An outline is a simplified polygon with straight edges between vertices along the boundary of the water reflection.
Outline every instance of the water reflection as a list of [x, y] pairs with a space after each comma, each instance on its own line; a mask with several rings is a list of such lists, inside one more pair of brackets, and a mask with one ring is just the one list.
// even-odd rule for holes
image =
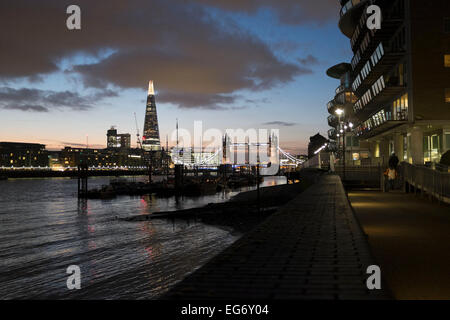
[[[97, 299], [155, 298], [237, 239], [235, 235], [216, 227], [202, 224], [195, 221], [159, 220], [134, 223], [120, 221], [117, 217], [196, 207], [212, 202], [219, 202], [230, 198], [237, 192], [221, 193], [200, 198], [157, 198], [153, 196], [131, 197], [121, 197], [111, 200], [78, 200], [74, 195], [76, 188], [76, 179], [12, 179], [1, 182], [0, 195], [0, 277], [2, 284], [0, 288], [0, 298], [82, 298]], [[67, 276], [66, 269], [71, 264], [79, 265], [82, 273], [82, 290], [68, 291], [66, 285]], [[92, 178], [89, 183], [90, 189], [108, 183], [109, 178]], [[284, 183], [281, 179], [275, 183]], [[273, 183], [266, 180], [265, 184]]]

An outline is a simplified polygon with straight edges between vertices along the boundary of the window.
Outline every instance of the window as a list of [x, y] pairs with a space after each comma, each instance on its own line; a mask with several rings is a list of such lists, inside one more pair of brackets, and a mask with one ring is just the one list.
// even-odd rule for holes
[[446, 103], [450, 103], [450, 88], [446, 88], [445, 91], [445, 101]]
[[393, 102], [393, 112], [394, 120], [407, 120], [408, 108], [408, 96], [409, 95], [405, 94]]
[[370, 60], [369, 59], [363, 68], [361, 72], [361, 76], [362, 80], [364, 80], [370, 72], [371, 70]]
[[359, 147], [359, 138], [354, 136], [346, 136], [346, 147]]
[[383, 45], [381, 42], [375, 50], [371, 57], [372, 65], [375, 66], [380, 60], [384, 54], [384, 50]]
[[358, 75], [352, 85], [353, 90], [356, 91], [360, 85], [361, 83], [361, 79], [360, 75]]
[[450, 149], [450, 133], [445, 133], [445, 138], [444, 136], [445, 144], [447, 149]]
[[372, 89], [374, 96], [378, 95], [385, 87], [384, 77], [383, 75], [373, 84]]
[[445, 67], [450, 68], [450, 54], [445, 54], [444, 57], [444, 63]]
[[450, 18], [444, 18], [444, 33], [450, 33]]

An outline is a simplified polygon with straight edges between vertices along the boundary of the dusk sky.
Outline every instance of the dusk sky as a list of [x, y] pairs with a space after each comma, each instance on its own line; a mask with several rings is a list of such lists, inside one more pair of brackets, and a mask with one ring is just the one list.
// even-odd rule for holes
[[[137, 114], [140, 131], [143, 127], [148, 80], [154, 80], [162, 146], [174, 129], [177, 117], [181, 128], [191, 129], [195, 120], [202, 120], [204, 128], [232, 129], [243, 128], [280, 128], [281, 148], [293, 153], [304, 153], [309, 137], [319, 132], [325, 136], [328, 129], [326, 103], [332, 98], [339, 81], [327, 77], [325, 72], [328, 67], [351, 58], [349, 40], [342, 35], [337, 26], [339, 11], [337, 0], [174, 0], [165, 1], [150, 0], [69, 1], [1, 0], [0, 5], [0, 141], [45, 143], [50, 150], [67, 146], [85, 146], [88, 134], [90, 147], [106, 147], [106, 129], [115, 124], [120, 133], [131, 133], [134, 147], [136, 130], [133, 112]], [[81, 30], [69, 31], [66, 27], [66, 7], [76, 3], [81, 9]]]

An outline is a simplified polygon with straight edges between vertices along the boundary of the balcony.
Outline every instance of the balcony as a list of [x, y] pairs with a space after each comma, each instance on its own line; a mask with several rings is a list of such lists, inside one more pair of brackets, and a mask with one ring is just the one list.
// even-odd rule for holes
[[328, 125], [331, 127], [336, 127], [338, 124], [338, 117], [334, 115], [330, 115], [330, 117], [329, 115], [327, 119], [328, 121]]
[[370, 128], [364, 125], [362, 125], [355, 129], [356, 136], [360, 138], [361, 139], [368, 139], [383, 133], [391, 129], [395, 128], [399, 126], [407, 123], [407, 120], [386, 120], [388, 121], [384, 122], [377, 126], [374, 126]]
[[380, 108], [380, 106], [383, 106], [389, 103], [397, 96], [405, 92], [406, 86], [399, 84], [399, 79], [396, 77], [389, 77], [385, 83], [385, 77], [381, 76], [372, 86], [371, 88], [367, 90], [355, 104], [354, 103], [353, 109], [358, 119], [362, 120], [367, 119], [369, 115]]
[[361, 15], [365, 6], [370, 0], [349, 0], [343, 5], [340, 11], [340, 15], [339, 26], [341, 32], [349, 38], [351, 38], [355, 30], [357, 25], [360, 20]]
[[[404, 16], [402, 2], [404, 0], [395, 0], [384, 3], [382, 6], [382, 16], [381, 29], [377, 30], [369, 30], [366, 26], [368, 16], [365, 10], [363, 10], [351, 38], [351, 45], [354, 52], [360, 51], [360, 53], [363, 53], [364, 46], [368, 44], [368, 42], [373, 41], [378, 42], [383, 39], [389, 39], [401, 25], [404, 20]], [[368, 41], [367, 44], [363, 42]], [[364, 39], [368, 36], [368, 39]]]
[[330, 140], [336, 140], [337, 136], [336, 128], [335, 130], [334, 128], [329, 130], [328, 131], [328, 136]]
[[[386, 74], [405, 56], [406, 52], [404, 51], [393, 52], [388, 48], [383, 47], [384, 49], [384, 53], [378, 61], [375, 59], [370, 58], [371, 68], [367, 75], [360, 81], [358, 85], [354, 85], [353, 88], [357, 96], [362, 96], [364, 92], [366, 92], [380, 76]], [[379, 44], [382, 46], [382, 43]]]
[[331, 142], [329, 143], [327, 148], [329, 152], [334, 152], [338, 151], [338, 147], [336, 142]]
[[329, 68], [326, 72], [326, 74], [330, 77], [337, 79], [339, 79], [346, 73], [352, 71], [351, 66], [349, 63], [345, 63], [345, 62], [333, 66]]
[[[374, 67], [379, 61], [382, 56], [385, 55], [391, 56], [397, 54], [404, 55], [404, 48], [398, 48], [395, 44], [396, 38], [392, 39], [392, 34], [389, 34], [388, 38], [386, 37], [378, 37], [374, 38], [369, 42], [365, 42], [364, 50], [360, 49], [356, 51], [353, 58], [352, 57], [351, 65], [353, 77], [354, 78], [361, 74], [369, 61], [373, 63], [369, 67]], [[371, 33], [367, 33], [368, 36]]]
[[408, 110], [407, 106], [400, 107], [399, 105], [380, 109], [376, 112], [372, 113], [370, 117], [366, 118], [361, 124], [354, 129], [355, 134], [359, 137], [366, 139], [366, 138], [370, 138], [383, 133], [391, 129], [406, 123], [408, 122]]
[[339, 105], [334, 99], [332, 100], [327, 103], [327, 107], [328, 111], [331, 115], [334, 115], [336, 110], [337, 109], [342, 105]]
[[328, 102], [327, 106], [328, 112], [332, 115], [334, 115], [336, 110], [339, 108], [343, 109], [347, 112], [350, 107], [350, 110], [354, 103], [358, 100], [351, 90], [347, 89], [346, 90], [346, 91], [341, 92], [335, 96], [335, 98], [329, 102]]
[[347, 104], [353, 104], [358, 100], [354, 93], [350, 89], [346, 89], [346, 90], [341, 92], [336, 95], [334, 100], [340, 105], [344, 106]]
[[338, 86], [335, 90], [335, 94], [337, 95], [347, 90], [349, 90], [352, 88], [342, 85]]

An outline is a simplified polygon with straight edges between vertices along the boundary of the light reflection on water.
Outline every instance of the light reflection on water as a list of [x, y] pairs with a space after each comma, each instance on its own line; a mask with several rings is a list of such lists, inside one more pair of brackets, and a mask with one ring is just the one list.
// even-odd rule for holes
[[[76, 196], [77, 180], [65, 178], [43, 179], [12, 179], [0, 182], [0, 299], [25, 298], [148, 299], [157, 297], [237, 239], [239, 235], [220, 228], [193, 221], [180, 221], [158, 220], [138, 222], [125, 222], [115, 218], [132, 215], [197, 207], [212, 202], [224, 202], [238, 192], [221, 193], [197, 198], [157, 198], [151, 195], [136, 197], [125, 196], [110, 200], [78, 200]], [[69, 291], [66, 286], [66, 268], [73, 263], [81, 267], [81, 290]], [[93, 188], [109, 182], [108, 176], [89, 179], [89, 187]], [[285, 177], [265, 178], [264, 186], [285, 183]], [[245, 191], [253, 188], [244, 188], [240, 191]]]

